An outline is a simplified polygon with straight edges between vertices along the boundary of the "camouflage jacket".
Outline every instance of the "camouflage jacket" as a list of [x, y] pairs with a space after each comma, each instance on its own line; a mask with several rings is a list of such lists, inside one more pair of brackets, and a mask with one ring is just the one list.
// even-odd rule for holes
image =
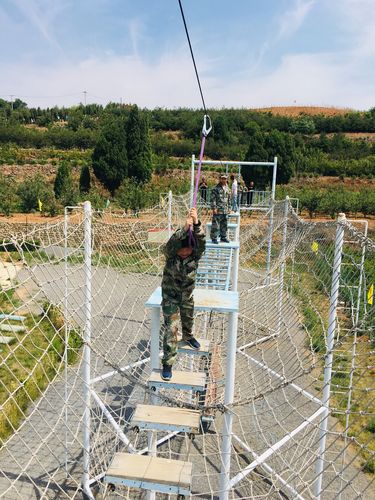
[[218, 214], [227, 214], [229, 205], [230, 193], [227, 185], [225, 190], [219, 182], [212, 190], [211, 195], [211, 208], [216, 209]]
[[181, 248], [182, 241], [188, 236], [188, 232], [183, 228], [178, 229], [171, 237], [165, 246], [163, 250], [166, 260], [162, 280], [162, 297], [171, 300], [175, 298], [178, 302], [181, 298], [181, 294], [187, 298], [191, 296], [195, 286], [196, 274], [199, 261], [205, 250], [205, 234], [200, 222], [193, 226], [193, 234], [195, 239], [196, 245], [193, 250], [192, 254], [184, 259], [178, 256], [176, 252]]

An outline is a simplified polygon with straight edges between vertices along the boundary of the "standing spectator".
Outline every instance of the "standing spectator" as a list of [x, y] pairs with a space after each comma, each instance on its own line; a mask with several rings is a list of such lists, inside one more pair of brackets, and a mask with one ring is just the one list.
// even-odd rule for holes
[[245, 182], [242, 186], [242, 191], [241, 195], [242, 199], [242, 204], [245, 206], [247, 206], [248, 202], [248, 190], [246, 185]]
[[254, 182], [252, 181], [250, 181], [249, 186], [249, 206], [251, 206], [253, 202], [254, 190]]
[[220, 233], [220, 240], [225, 243], [229, 243], [229, 240], [227, 236], [229, 198], [230, 198], [228, 185], [227, 184], [227, 175], [223, 174], [220, 177], [219, 183], [214, 187], [211, 193], [211, 207], [213, 211], [211, 231], [211, 239], [213, 244], [219, 244], [217, 239], [219, 231]]
[[204, 203], [205, 204], [207, 200], [207, 191], [208, 187], [205, 176], [204, 178], [203, 176], [199, 184], [199, 190], [201, 198]]
[[233, 213], [238, 211], [238, 183], [236, 178], [235, 175], [231, 174], [231, 179], [232, 183], [231, 190], [231, 205]]

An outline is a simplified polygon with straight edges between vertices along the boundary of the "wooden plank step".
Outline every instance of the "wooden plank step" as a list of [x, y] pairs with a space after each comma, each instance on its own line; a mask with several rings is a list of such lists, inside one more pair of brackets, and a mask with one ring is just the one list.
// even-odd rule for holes
[[15, 337], [4, 336], [0, 336], [0, 344], [10, 344], [14, 341], [16, 340]]
[[14, 325], [0, 324], [0, 330], [3, 331], [7, 332], [18, 333], [25, 332], [26, 330], [27, 329], [23, 326]]
[[138, 404], [131, 420], [131, 424], [141, 429], [159, 430], [166, 431], [174, 431], [190, 433], [198, 433], [200, 425], [200, 412], [196, 410], [192, 410], [184, 408], [177, 408], [165, 406], [149, 405]]
[[168, 381], [164, 381], [161, 377], [162, 369], [156, 369], [158, 370], [153, 370], [148, 380], [149, 387], [153, 388], [157, 388], [166, 387], [175, 389], [190, 390], [202, 392], [205, 388], [206, 378], [206, 373], [202, 372], [198, 372], [182, 371], [173, 370], [172, 380]]
[[[239, 308], [239, 296], [238, 292], [223, 290], [217, 290], [202, 288], [196, 288], [193, 293], [194, 299], [194, 311], [210, 311], [212, 310], [225, 313], [232, 312], [237, 312]], [[145, 304], [146, 308], [160, 308], [162, 298], [161, 295], [161, 287], [157, 287], [146, 302]]]
[[207, 356], [209, 354], [210, 344], [209, 340], [197, 338], [197, 340], [200, 344], [200, 349], [195, 349], [182, 340], [179, 341], [177, 346], [178, 350], [178, 352], [183, 353], [194, 355], [201, 355], [201, 356], [205, 355]]
[[113, 460], [104, 477], [105, 482], [113, 484], [121, 484], [127, 486], [164, 493], [186, 495], [190, 495], [191, 487], [192, 463], [177, 460], [173, 460], [151, 456], [123, 453], [116, 453]]
[[5, 319], [17, 321], [25, 321], [27, 317], [23, 316], [9, 314], [5, 314], [3, 313], [1, 314], [0, 315], [0, 319]]

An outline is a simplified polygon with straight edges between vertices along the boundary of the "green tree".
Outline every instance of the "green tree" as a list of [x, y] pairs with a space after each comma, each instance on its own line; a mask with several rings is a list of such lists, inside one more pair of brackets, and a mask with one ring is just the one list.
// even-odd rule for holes
[[28, 213], [32, 211], [36, 211], [38, 208], [38, 201], [40, 200], [43, 204], [43, 211], [50, 211], [51, 207], [53, 207], [55, 202], [55, 197], [53, 191], [46, 183], [44, 178], [40, 174], [36, 174], [34, 177], [25, 179], [19, 186], [17, 191], [20, 201], [20, 208], [22, 212]]
[[[265, 142], [265, 138], [264, 134], [256, 129], [254, 129], [254, 133], [250, 136], [247, 153], [246, 153], [244, 161], [267, 161], [267, 152], [264, 146]], [[255, 166], [243, 167], [241, 171], [242, 176], [247, 186], [252, 180], [255, 184], [255, 189], [263, 189], [269, 181], [269, 175], [267, 167]]]
[[125, 179], [124, 181], [116, 192], [116, 199], [119, 205], [126, 210], [130, 209], [136, 212], [145, 207], [147, 200], [147, 196], [142, 185], [137, 183], [132, 179]]
[[120, 116], [106, 122], [101, 133], [92, 155], [92, 162], [94, 174], [113, 195], [116, 190], [128, 174], [128, 158], [126, 146], [127, 142], [126, 137], [125, 123], [123, 117]]
[[79, 189], [81, 193], [87, 193], [90, 191], [91, 183], [91, 179], [90, 170], [88, 165], [83, 165], [81, 169], [79, 181]]
[[146, 116], [141, 115], [137, 106], [132, 106], [127, 124], [127, 155], [129, 164], [128, 177], [136, 179], [139, 182], [146, 182], [150, 179], [152, 170], [152, 162], [151, 147], [149, 135], [148, 121]]
[[65, 196], [66, 191], [72, 187], [71, 170], [68, 164], [64, 160], [58, 168], [54, 183], [54, 189], [55, 197], [59, 200], [64, 194]]
[[11, 180], [0, 174], [0, 211], [5, 215], [9, 217], [14, 210], [17, 200], [17, 196], [15, 192], [14, 186]]

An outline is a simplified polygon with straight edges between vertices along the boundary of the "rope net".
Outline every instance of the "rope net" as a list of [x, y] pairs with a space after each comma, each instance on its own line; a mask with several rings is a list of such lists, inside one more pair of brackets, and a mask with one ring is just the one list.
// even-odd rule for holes
[[[316, 498], [318, 492], [322, 498], [373, 498], [375, 494], [375, 411], [374, 386], [375, 346], [373, 291], [375, 276], [375, 245], [367, 236], [366, 221], [309, 222], [299, 218], [287, 201], [275, 203], [271, 211], [241, 216], [238, 291], [240, 296], [234, 401], [229, 405], [223, 404], [226, 375], [228, 316], [218, 312], [197, 312], [194, 327], [196, 337], [210, 340], [210, 355], [201, 357], [179, 354], [176, 369], [207, 372], [207, 389], [198, 396], [187, 391], [159, 389], [158, 405], [200, 409], [202, 416], [202, 428], [193, 441], [184, 433], [157, 432], [157, 456], [193, 462], [191, 496], [199, 498], [224, 498], [220, 485], [224, 415], [229, 412], [233, 415], [229, 498]], [[161, 198], [159, 206], [137, 214], [93, 213], [90, 227], [92, 234], [87, 248], [88, 225], [82, 207], [71, 209], [59, 222], [25, 228], [10, 224], [4, 227], [0, 256], [0, 329], [0, 497], [8, 499], [53, 498], [82, 498], [82, 474], [86, 471], [89, 489], [86, 494], [99, 498], [145, 498], [146, 491], [118, 485], [114, 492], [102, 481], [116, 451], [141, 454], [148, 452], [148, 433], [135, 431], [130, 420], [138, 404], [150, 403], [151, 395], [146, 381], [150, 374], [150, 313], [144, 304], [159, 284], [164, 263], [161, 249], [173, 230], [183, 223], [190, 203], [187, 196]], [[220, 281], [202, 272], [196, 280], [199, 287], [215, 288]], [[88, 285], [85, 258], [89, 248], [92, 254], [91, 280]], [[88, 365], [84, 350], [90, 353], [90, 384], [85, 383]], [[339, 232], [341, 240], [339, 270], [335, 258]], [[203, 207], [199, 212], [203, 224], [210, 221], [208, 212]], [[336, 303], [332, 305], [332, 288], [337, 287]], [[89, 425], [89, 446], [83, 430]], [[229, 258], [220, 267], [232, 264]], [[90, 462], [85, 464], [85, 448]], [[206, 263], [212, 256], [207, 249]], [[228, 290], [233, 284], [224, 280]], [[91, 337], [87, 336], [89, 318]]]

